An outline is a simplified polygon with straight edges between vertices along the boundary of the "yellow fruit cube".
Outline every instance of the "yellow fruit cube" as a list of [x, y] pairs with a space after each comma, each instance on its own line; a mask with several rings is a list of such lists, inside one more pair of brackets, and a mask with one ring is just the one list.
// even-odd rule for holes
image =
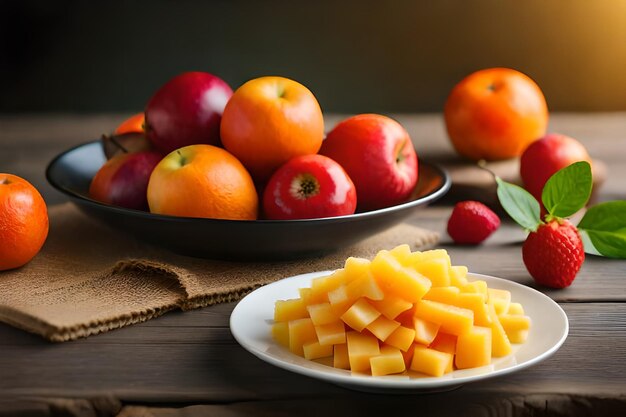
[[529, 330], [531, 325], [530, 317], [521, 315], [502, 314], [504, 315], [499, 316], [500, 323], [501, 323], [507, 335], [509, 332], [523, 330]]
[[370, 266], [370, 262], [368, 259], [353, 257], [349, 257], [346, 261], [344, 267], [345, 274], [347, 282], [350, 282], [356, 279], [360, 278], [364, 275], [369, 272]]
[[473, 324], [474, 316], [472, 310], [428, 300], [423, 300], [416, 304], [415, 316], [439, 324], [441, 331], [455, 335], [459, 335], [470, 330]]
[[436, 336], [439, 330], [440, 325], [427, 320], [422, 319], [414, 316], [413, 321], [415, 332], [415, 341], [426, 346], [432, 343]]
[[428, 300], [440, 302], [446, 304], [454, 304], [460, 293], [460, 289], [454, 286], [446, 286], [444, 287], [433, 287], [424, 295], [423, 299]]
[[288, 322], [275, 322], [272, 327], [272, 335], [274, 340], [276, 340], [279, 344], [288, 348], [289, 346], [289, 331]]
[[494, 305], [495, 311], [497, 315], [506, 313], [509, 309], [510, 304], [511, 300], [511, 293], [506, 290], [502, 290], [498, 289], [488, 288], [488, 303]]
[[461, 292], [470, 293], [475, 293], [482, 294], [486, 303], [487, 299], [487, 283], [483, 280], [476, 280], [478, 281], [469, 282], [464, 286], [460, 288]]
[[368, 271], [348, 284], [346, 288], [346, 291], [350, 299], [356, 299], [361, 297], [365, 297], [371, 300], [381, 300], [384, 298], [384, 294], [371, 273]]
[[333, 367], [340, 369], [344, 369], [348, 370], [350, 369], [350, 365], [347, 344], [338, 344], [333, 346]]
[[324, 302], [325, 303], [315, 304], [309, 305], [306, 307], [309, 315], [314, 325], [322, 325], [330, 323], [335, 322], [339, 319], [338, 315], [335, 312], [331, 307], [330, 303]]
[[311, 297], [318, 297], [323, 295], [321, 294], [326, 294], [331, 291], [343, 284], [346, 284], [347, 281], [345, 271], [342, 269], [334, 271], [331, 275], [319, 277], [313, 279], [311, 283]]
[[314, 325], [310, 318], [304, 318], [290, 321], [288, 322], [289, 338], [289, 350], [297, 355], [304, 356], [303, 345], [312, 342], [317, 341], [317, 338]]
[[448, 260], [441, 258], [437, 259], [432, 259], [414, 264], [415, 270], [430, 280], [433, 287], [441, 287], [450, 286], [449, 265]]
[[299, 288], [299, 294], [305, 306], [322, 303], [328, 301], [328, 297], [326, 293], [315, 293], [309, 288]]
[[385, 341], [386, 344], [397, 348], [401, 350], [406, 352], [415, 341], [415, 329], [409, 328], [403, 326], [399, 326], [396, 330], [387, 337]]
[[454, 355], [456, 351], [457, 336], [442, 332], [438, 332], [437, 336], [435, 338], [432, 343], [428, 346], [429, 348], [444, 352], [449, 353]]
[[378, 253], [371, 264], [371, 270], [379, 286], [385, 294], [403, 298], [413, 303], [421, 299], [425, 293], [429, 290], [432, 284], [429, 280], [417, 272], [400, 264], [395, 257], [388, 252], [383, 250]]
[[453, 305], [467, 309], [472, 310], [474, 314], [474, 324], [479, 326], [490, 327], [491, 321], [488, 311], [487, 304], [485, 304], [483, 295], [478, 293], [460, 293]]
[[358, 298], [353, 296], [349, 294], [347, 290], [347, 286], [342, 284], [338, 287], [332, 291], [328, 292], [327, 296], [332, 309], [339, 316], [346, 312], [348, 308], [354, 304]]
[[347, 345], [350, 367], [351, 371], [366, 371], [370, 369], [370, 358], [379, 355], [380, 353], [379, 343], [376, 337], [370, 335], [358, 333], [359, 332], [351, 331], [346, 334]]
[[333, 356], [333, 345], [321, 345], [319, 342], [315, 341], [314, 342], [310, 342], [303, 345], [303, 351], [305, 359], [311, 360], [326, 357]]
[[380, 354], [370, 358], [370, 365], [372, 376], [380, 376], [398, 373], [405, 371], [405, 363], [400, 350], [390, 346], [384, 346], [380, 348]]
[[450, 278], [450, 285], [460, 288], [464, 287], [468, 282], [466, 277], [469, 269], [465, 266], [451, 266], [449, 270]]
[[396, 247], [389, 251], [389, 252], [398, 262], [404, 266], [407, 266], [410, 261], [410, 258], [412, 253], [409, 244], [403, 244]]
[[289, 321], [308, 317], [308, 312], [304, 303], [302, 299], [298, 298], [297, 299], [279, 300], [275, 301], [274, 320], [275, 322]]
[[401, 298], [393, 296], [386, 296], [381, 300], [371, 301], [371, 304], [383, 315], [389, 319], [393, 320], [401, 313], [411, 309], [413, 304]]
[[351, 328], [360, 332], [381, 315], [376, 309], [363, 298], [359, 298], [340, 318]]
[[412, 265], [415, 265], [419, 263], [426, 262], [433, 260], [441, 259], [445, 260], [449, 267], [451, 265], [451, 261], [449, 255], [445, 249], [435, 249], [422, 252], [418, 251], [412, 253], [411, 256]]
[[375, 320], [366, 327], [370, 332], [376, 336], [379, 340], [384, 341], [400, 326], [400, 323], [394, 320], [391, 320], [382, 315]]
[[509, 305], [508, 311], [507, 311], [502, 314], [519, 315], [525, 315], [523, 307], [520, 303], [515, 302], [511, 302]]
[[492, 357], [501, 357], [506, 356], [512, 353], [512, 349], [511, 344], [502, 326], [496, 313], [494, 304], [489, 304], [488, 310], [491, 319], [492, 341]]
[[518, 330], [514, 331], [510, 331], [507, 335], [508, 338], [511, 343], [517, 343], [515, 344], [523, 343], [525, 342], [528, 336], [529, 331], [527, 330]]
[[317, 338], [320, 344], [324, 346], [328, 345], [341, 344], [346, 343], [346, 335], [344, 323], [340, 319], [332, 323], [320, 325], [315, 325], [315, 330]]
[[453, 355], [426, 347], [424, 346], [416, 345], [414, 351], [410, 369], [418, 372], [437, 377], [441, 376], [452, 369], [452, 365]]
[[455, 360], [455, 364], [458, 369], [462, 369], [471, 368], [489, 365], [491, 363], [492, 343], [492, 339], [491, 328], [473, 326], [470, 330], [458, 336], [457, 341]]

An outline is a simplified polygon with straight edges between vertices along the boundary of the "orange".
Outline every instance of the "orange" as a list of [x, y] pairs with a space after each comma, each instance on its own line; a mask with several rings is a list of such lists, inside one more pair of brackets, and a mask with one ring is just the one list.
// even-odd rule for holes
[[222, 116], [220, 133], [223, 146], [244, 164], [255, 180], [262, 182], [268, 179], [275, 170], [293, 157], [317, 153], [323, 140], [324, 128], [322, 112], [318, 102], [310, 90], [298, 82], [282, 77], [261, 77], [247, 82], [237, 89], [226, 105]]
[[144, 133], [145, 129], [145, 121], [144, 112], [133, 115], [121, 123], [114, 131], [114, 135], [120, 135], [128, 133]]
[[0, 173], [0, 271], [16, 268], [22, 266], [28, 262], [39, 252], [47, 237], [49, 224], [46, 204], [42, 197], [35, 187], [25, 180], [15, 175]]
[[548, 120], [548, 109], [543, 93], [535, 82], [527, 76], [515, 70], [506, 68], [493, 68], [478, 71], [466, 77], [453, 88], [445, 104], [444, 113], [448, 135], [454, 147], [459, 154], [473, 160], [501, 160], [519, 156], [529, 144], [545, 134]]
[[150, 212], [175, 216], [243, 220], [256, 220], [258, 210], [258, 196], [252, 178], [245, 168], [235, 157], [225, 150], [211, 145], [198, 144], [184, 147], [170, 153], [154, 168], [148, 184], [147, 195]]

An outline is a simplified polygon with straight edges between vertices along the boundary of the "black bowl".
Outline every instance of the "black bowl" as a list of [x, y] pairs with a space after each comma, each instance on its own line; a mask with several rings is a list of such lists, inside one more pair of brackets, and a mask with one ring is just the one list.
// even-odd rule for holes
[[107, 205], [89, 198], [88, 191], [91, 180], [105, 160], [101, 145], [96, 141], [74, 147], [53, 159], [47, 167], [46, 178], [52, 186], [66, 195], [86, 213], [116, 228], [129, 233], [149, 243], [160, 246], [181, 254], [204, 258], [238, 260], [282, 260], [318, 256], [358, 242], [399, 222], [414, 212], [418, 208], [436, 200], [445, 194], [450, 186], [450, 180], [446, 172], [437, 166], [419, 161], [419, 181], [410, 199], [405, 203], [377, 210], [330, 218], [279, 221], [269, 220], [246, 221], [179, 217], [153, 214], [146, 212]]

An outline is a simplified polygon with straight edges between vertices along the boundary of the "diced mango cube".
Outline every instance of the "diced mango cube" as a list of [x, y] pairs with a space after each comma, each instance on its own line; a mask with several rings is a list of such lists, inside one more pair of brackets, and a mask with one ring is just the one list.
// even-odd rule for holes
[[289, 346], [289, 331], [288, 322], [277, 322], [272, 325], [272, 333], [273, 339], [277, 341], [279, 344], [288, 348]]
[[345, 272], [343, 269], [339, 269], [330, 274], [330, 275], [314, 278], [311, 283], [311, 292], [312, 297], [317, 297], [322, 295], [320, 294], [326, 294], [341, 285], [347, 283], [347, 280]]
[[379, 340], [384, 341], [400, 326], [400, 323], [394, 320], [391, 320], [382, 315], [375, 320], [366, 327], [370, 332], [376, 336]]
[[462, 293], [475, 293], [482, 294], [486, 303], [487, 299], [487, 283], [483, 280], [477, 280], [475, 281], [469, 282], [464, 286], [460, 288]]
[[452, 354], [456, 353], [457, 336], [442, 332], [439, 332], [433, 341], [428, 347], [436, 350]]
[[432, 287], [444, 287], [450, 285], [449, 266], [448, 260], [441, 258], [436, 259], [432, 259], [414, 264], [416, 271], [429, 279], [432, 283]]
[[354, 257], [349, 257], [346, 261], [344, 267], [345, 274], [347, 282], [350, 282], [361, 277], [369, 272], [370, 268], [370, 260], [362, 258]]
[[453, 359], [453, 355], [426, 347], [424, 346], [416, 345], [414, 351], [410, 369], [418, 372], [437, 377], [444, 375], [444, 373], [448, 372], [452, 369], [451, 365]]
[[487, 305], [484, 300], [483, 294], [475, 293], [461, 293], [457, 298], [453, 304], [455, 306], [467, 309], [472, 310], [474, 314], [474, 324], [480, 326], [489, 327], [491, 324], [491, 320], [489, 316]]
[[344, 369], [348, 370], [350, 369], [350, 365], [347, 344], [339, 344], [333, 346], [333, 367], [340, 369]]
[[411, 257], [412, 265], [433, 260], [441, 259], [445, 260], [449, 267], [451, 265], [451, 261], [449, 255], [445, 249], [432, 249], [434, 250], [420, 251], [412, 252]]
[[470, 330], [458, 336], [455, 359], [455, 364], [458, 369], [462, 369], [471, 368], [489, 365], [491, 362], [491, 357], [492, 339], [491, 328], [473, 326]]
[[507, 333], [508, 340], [512, 343], [516, 343], [516, 344], [525, 342], [528, 336], [529, 331], [527, 330], [514, 330], [516, 331], [511, 331]]
[[322, 303], [328, 301], [327, 293], [313, 293], [312, 288], [299, 288], [299, 294], [305, 306]]
[[523, 307], [520, 303], [514, 302], [509, 303], [509, 307], [508, 311], [507, 311], [502, 314], [519, 315], [525, 315]]
[[384, 293], [403, 298], [413, 303], [421, 299], [431, 286], [431, 281], [417, 272], [400, 264], [395, 257], [388, 252], [383, 250], [378, 253], [371, 264], [371, 269], [378, 284]]
[[306, 318], [302, 319], [292, 320], [288, 322], [289, 334], [289, 347], [290, 351], [298, 355], [303, 356], [304, 354], [303, 349], [303, 345], [317, 340], [315, 328], [310, 318]]
[[368, 271], [360, 277], [355, 279], [347, 285], [346, 290], [349, 298], [352, 299], [363, 297], [373, 300], [381, 300], [384, 298], [384, 294], [374, 278], [371, 272]]
[[406, 352], [415, 341], [415, 329], [409, 328], [403, 326], [399, 326], [393, 333], [386, 338], [385, 343]]
[[502, 326], [496, 313], [494, 304], [489, 304], [488, 309], [491, 320], [492, 340], [492, 357], [501, 357], [506, 356], [512, 353], [512, 349], [511, 344]]
[[467, 278], [468, 268], [465, 266], [451, 266], [449, 270], [450, 278], [450, 285], [460, 288], [464, 287], [468, 283]]
[[530, 317], [523, 315], [518, 315], [504, 314], [499, 316], [499, 320], [507, 334], [513, 331], [526, 330], [530, 329], [531, 323]]
[[356, 301], [359, 297], [354, 297], [348, 293], [346, 285], [343, 284], [331, 291], [327, 294], [330, 305], [334, 312], [339, 316], [346, 312], [348, 308], [352, 306]]
[[319, 342], [315, 341], [314, 342], [310, 342], [303, 345], [303, 351], [305, 359], [311, 360], [326, 357], [333, 356], [333, 345], [321, 345]]
[[494, 305], [495, 311], [497, 315], [504, 314], [509, 310], [509, 306], [511, 301], [511, 293], [506, 290], [502, 290], [498, 289], [488, 288], [488, 303]]
[[398, 373], [402, 372], [406, 369], [404, 360], [400, 350], [390, 346], [383, 346], [380, 350], [380, 354], [370, 358], [370, 365], [372, 376], [380, 376]]
[[410, 261], [410, 258], [412, 253], [409, 244], [404, 244], [397, 246], [388, 252], [403, 266], [407, 266]]
[[295, 320], [297, 319], [308, 318], [308, 313], [306, 307], [302, 299], [298, 298], [297, 299], [279, 300], [275, 301], [274, 321], [278, 322]]
[[433, 287], [424, 295], [423, 299], [428, 300], [440, 302], [446, 304], [454, 304], [457, 298], [460, 293], [460, 289], [454, 286], [447, 286], [443, 287]]
[[401, 298], [393, 296], [386, 296], [381, 300], [371, 301], [371, 304], [383, 315], [389, 319], [395, 319], [399, 314], [408, 310], [413, 306], [413, 304]]
[[366, 371], [370, 369], [370, 358], [379, 355], [380, 353], [379, 343], [376, 337], [360, 333], [353, 331], [349, 331], [346, 336], [350, 367], [351, 371]]
[[470, 330], [473, 324], [474, 315], [472, 310], [428, 300], [422, 300], [416, 304], [415, 316], [439, 324], [441, 331], [455, 335], [459, 335]]
[[336, 322], [320, 325], [316, 325], [315, 328], [317, 338], [320, 344], [325, 346], [330, 345], [346, 343], [346, 336], [345, 327], [343, 321], [337, 320]]
[[359, 298], [340, 318], [351, 328], [360, 332], [381, 315], [376, 309], [363, 298]]
[[332, 308], [329, 302], [324, 302], [324, 303], [308, 305], [307, 310], [312, 321], [314, 325], [322, 325], [330, 323], [335, 322], [339, 319], [339, 317]]
[[436, 323], [416, 317], [414, 317], [413, 320], [415, 332], [415, 341], [426, 346], [433, 342], [439, 330], [440, 325]]

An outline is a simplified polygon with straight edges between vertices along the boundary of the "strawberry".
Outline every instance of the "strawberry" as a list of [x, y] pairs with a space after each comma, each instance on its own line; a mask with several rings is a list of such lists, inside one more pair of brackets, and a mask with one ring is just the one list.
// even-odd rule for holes
[[492, 234], [500, 225], [500, 218], [488, 206], [476, 201], [463, 201], [456, 204], [450, 217], [448, 222], [447, 229], [448, 233], [455, 243], [466, 244], [479, 244]]
[[540, 225], [537, 230], [529, 234], [522, 248], [523, 261], [529, 273], [538, 284], [554, 288], [564, 288], [570, 285], [581, 267], [585, 257], [583, 245], [577, 228], [566, 219], [556, 219]]

